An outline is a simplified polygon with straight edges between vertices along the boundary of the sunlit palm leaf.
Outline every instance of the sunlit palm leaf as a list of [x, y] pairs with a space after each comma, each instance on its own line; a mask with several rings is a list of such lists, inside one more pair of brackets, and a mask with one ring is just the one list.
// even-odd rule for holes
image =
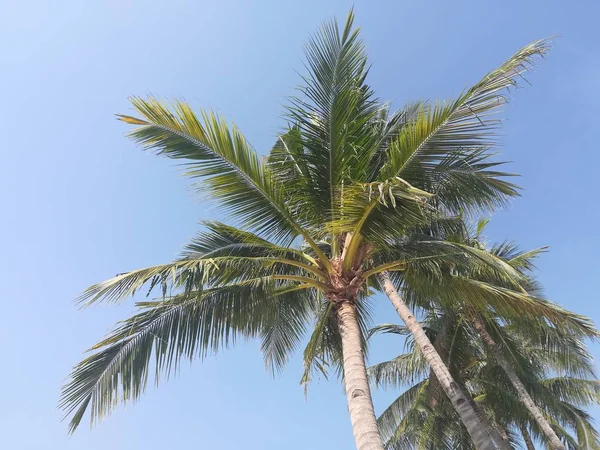
[[371, 155], [375, 150], [376, 134], [370, 124], [380, 110], [371, 90], [365, 83], [367, 72], [367, 62], [364, 46], [358, 35], [358, 29], [353, 29], [354, 14], [350, 13], [344, 27], [341, 31], [335, 21], [325, 23], [318, 34], [313, 37], [306, 46], [307, 66], [309, 73], [304, 79], [304, 86], [299, 87], [303, 97], [292, 97], [287, 116], [298, 130], [302, 140], [303, 152], [297, 154], [303, 159], [302, 166], [308, 168], [310, 189], [305, 191], [310, 195], [312, 208], [324, 215], [334, 212], [338, 207], [334, 190], [342, 184], [343, 180], [352, 179], [367, 170]]
[[[504, 204], [507, 199], [517, 194], [516, 186], [504, 179], [511, 174], [495, 170], [499, 164], [490, 160], [491, 155], [488, 150], [496, 144], [495, 130], [498, 126], [498, 121], [488, 117], [505, 103], [504, 91], [515, 85], [537, 56], [543, 56], [549, 49], [548, 41], [536, 41], [522, 49], [497, 69], [489, 74], [453, 102], [431, 106], [423, 106], [412, 122], [402, 128], [402, 132], [391, 142], [387, 160], [379, 172], [378, 181], [383, 182], [399, 177], [415, 187], [436, 195], [432, 201], [434, 205], [454, 213], [475, 208], [487, 209]], [[386, 218], [395, 211], [383, 211], [370, 205], [364, 205], [361, 212], [358, 208], [353, 212], [357, 233], [368, 220], [364, 217], [374, 215], [369, 220], [376, 223]]]
[[390, 160], [380, 175], [385, 179], [399, 175], [415, 186], [424, 188], [419, 181], [423, 181], [423, 170], [435, 169], [439, 163], [457, 152], [469, 152], [497, 144], [494, 132], [498, 125], [498, 121], [488, 117], [506, 102], [504, 94], [508, 88], [517, 86], [517, 82], [524, 72], [529, 69], [536, 57], [542, 56], [550, 49], [547, 41], [540, 40], [532, 43], [523, 48], [497, 69], [489, 73], [480, 81], [453, 102], [444, 105], [440, 104], [424, 110], [412, 127], [407, 127], [402, 135], [395, 142], [395, 146], [390, 153]]
[[129, 116], [119, 116], [121, 120], [137, 126], [130, 134], [133, 139], [147, 148], [172, 158], [185, 160], [189, 176], [202, 178], [202, 183], [197, 185], [202, 191], [219, 200], [221, 206], [229, 211], [241, 223], [267, 236], [287, 242], [303, 232], [285, 205], [285, 190], [275, 179], [237, 128], [230, 128], [224, 120], [212, 113], [201, 113], [202, 121], [198, 118], [189, 105], [183, 102], [175, 102], [170, 106], [152, 97], [145, 99], [134, 97], [131, 102], [143, 119], [133, 118]]

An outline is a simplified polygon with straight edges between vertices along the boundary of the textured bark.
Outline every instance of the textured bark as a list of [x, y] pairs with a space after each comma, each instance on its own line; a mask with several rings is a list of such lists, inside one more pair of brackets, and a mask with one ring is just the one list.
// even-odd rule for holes
[[[495, 443], [499, 450], [512, 450], [512, 446], [508, 440], [508, 437], [505, 430], [499, 431], [490, 420], [482, 407], [476, 402], [471, 398], [469, 398], [470, 403], [479, 419], [486, 427], [488, 433], [492, 436]], [[464, 385], [458, 385], [466, 391]]]
[[520, 428], [523, 438], [527, 448], [527, 450], [536, 450], [530, 435], [525, 425], [521, 425]]
[[[429, 376], [429, 382], [428, 387], [429, 393], [430, 405], [433, 409], [441, 402], [445, 394], [440, 383], [432, 369], [430, 367]], [[448, 359], [448, 354], [447, 349], [444, 344], [447, 337], [447, 321], [444, 325], [437, 333], [433, 343], [432, 343], [435, 350], [443, 361]]]
[[358, 450], [384, 450], [378, 428], [369, 386], [361, 339], [361, 333], [356, 314], [356, 306], [350, 302], [341, 302], [337, 309], [338, 320], [342, 342], [344, 377], [345, 387], [349, 412], [356, 444]]
[[501, 438], [505, 441], [508, 441], [509, 439], [507, 432], [501, 425], [498, 425]]
[[[477, 416], [485, 428], [487, 433], [492, 437], [498, 449], [503, 450], [513, 450], [507, 439], [504, 439], [498, 431], [492, 424], [482, 407], [470, 397], [467, 397]], [[447, 346], [448, 335], [449, 331], [448, 326], [449, 321], [445, 321], [443, 327], [438, 332], [432, 344], [434, 349], [440, 357], [446, 368], [450, 371], [449, 350]], [[445, 394], [439, 381], [431, 369], [429, 377], [430, 381], [429, 385], [431, 398], [430, 405], [435, 408]], [[467, 392], [466, 386], [458, 379], [457, 383], [462, 392]]]
[[378, 274], [379, 282], [399, 315], [411, 333], [423, 356], [428, 363], [446, 394], [452, 403], [459, 416], [469, 433], [477, 450], [494, 450], [500, 447], [500, 443], [495, 443], [494, 434], [478, 417], [470, 402], [454, 380], [419, 323], [398, 293], [386, 272]]
[[475, 317], [473, 321], [475, 327], [484, 342], [491, 352], [498, 365], [504, 370], [515, 390], [521, 402], [529, 412], [540, 428], [542, 432], [548, 440], [552, 449], [557, 450], [565, 450], [564, 446], [540, 410], [536, 405], [523, 384], [512, 366], [503, 354], [502, 350], [485, 328], [479, 318]]

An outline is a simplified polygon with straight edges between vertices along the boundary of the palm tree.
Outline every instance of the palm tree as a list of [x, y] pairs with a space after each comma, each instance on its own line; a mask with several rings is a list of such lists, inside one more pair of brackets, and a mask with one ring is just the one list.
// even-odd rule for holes
[[[156, 356], [156, 378], [175, 369], [181, 358], [203, 357], [233, 343], [238, 336], [260, 338], [268, 367], [280, 369], [314, 323], [305, 353], [306, 381], [312, 370], [330, 364], [341, 366], [356, 444], [359, 450], [382, 449], [365, 368], [364, 335], [369, 287], [375, 286], [374, 277], [388, 270], [401, 271], [416, 258], [466, 264], [466, 256], [509, 277], [519, 275], [507, 265], [489, 259], [480, 251], [437, 240], [404, 243], [403, 236], [416, 226], [429, 224], [438, 213], [493, 207], [518, 193], [490, 159], [490, 132], [496, 123], [485, 117], [503, 102], [502, 90], [512, 85], [533, 58], [547, 51], [544, 41], [529, 45], [453, 103], [430, 106], [419, 102], [392, 114], [365, 82], [369, 65], [351, 13], [341, 31], [335, 22], [326, 23], [306, 47], [308, 73], [299, 97], [292, 99], [287, 111], [290, 127], [280, 135], [267, 160], [259, 157], [238, 129], [209, 111], [197, 115], [186, 102], [166, 104], [154, 98], [131, 100], [139, 117], [118, 116], [135, 127], [130, 136], [148, 150], [186, 162], [188, 176], [202, 180], [197, 186], [228, 212], [235, 225], [209, 221], [181, 258], [166, 264], [128, 272], [88, 288], [80, 299], [83, 304], [122, 301], [147, 285], [148, 293], [159, 287], [162, 295], [156, 300], [136, 303], [139, 313], [121, 323], [110, 335], [91, 349], [95, 352], [76, 366], [62, 393], [61, 405], [72, 417], [70, 427], [74, 431], [89, 408], [92, 422], [108, 414], [117, 402], [138, 398], [145, 388], [152, 354]], [[475, 417], [466, 425], [480, 449], [490, 448], [487, 437], [477, 433], [478, 422]]]
[[[470, 318], [474, 327], [491, 354], [507, 376], [522, 403], [536, 422], [545, 437], [550, 443], [552, 450], [564, 450], [564, 446], [550, 424], [529, 394], [512, 364], [513, 354], [505, 352], [501, 343], [491, 335], [488, 329], [496, 328], [497, 324], [493, 321], [486, 320], [485, 315], [481, 315], [476, 311], [471, 311]], [[524, 253], [518, 251], [517, 246], [507, 242], [490, 249], [490, 253], [504, 259], [517, 270], [522, 271], [525, 277], [533, 268], [533, 260], [543, 249], [539, 249]], [[467, 236], [466, 244], [485, 250], [485, 244], [481, 242], [481, 236], [488, 221], [480, 221], [473, 236]], [[590, 329], [584, 329], [583, 333], [590, 333]]]
[[[518, 362], [527, 390], [535, 394], [536, 401], [569, 450], [600, 449], [600, 436], [593, 427], [591, 417], [581, 408], [600, 403], [600, 382], [595, 379], [591, 358], [580, 338], [564, 335], [552, 327], [546, 327], [543, 333], [538, 327], [526, 328], [521, 325], [499, 326], [494, 329], [503, 335], [504, 341]], [[466, 391], [483, 418], [509, 446], [518, 446], [520, 435], [528, 449], [534, 449], [532, 436], [552, 445], [521, 400], [519, 394], [504, 371], [500, 369], [495, 358], [482, 343], [468, 317], [455, 310], [429, 312], [424, 321], [425, 332], [444, 356], [444, 360], [456, 380]], [[388, 388], [409, 384], [408, 388], [383, 412], [379, 419], [380, 429], [387, 449], [434, 449], [449, 448], [465, 450], [474, 448], [466, 431], [457, 419], [457, 414], [447, 398], [440, 394], [435, 374], [427, 370], [428, 365], [407, 328], [395, 325], [382, 325], [370, 331], [407, 335], [407, 352], [391, 360], [376, 365], [368, 369], [375, 384]], [[576, 433], [575, 439], [568, 429]]]
[[[510, 424], [515, 432], [520, 431], [525, 443], [534, 436], [550, 448], [556, 448], [556, 442], [544, 427], [546, 422], [563, 447], [571, 449], [600, 449], [600, 436], [594, 428], [592, 419], [583, 408], [600, 403], [600, 382], [596, 379], [591, 358], [586, 349], [581, 336], [577, 336], [546, 325], [528, 327], [521, 323], [501, 325], [499, 321], [487, 319], [487, 328], [495, 341], [502, 342], [500, 350], [493, 350], [482, 338], [481, 349], [487, 354], [487, 362], [478, 376], [486, 380], [489, 385], [485, 400], [493, 405], [499, 420]], [[532, 414], [530, 405], [523, 401], [522, 391], [526, 392], [544, 421]], [[510, 356], [510, 368], [508, 372], [497, 356], [498, 351]], [[477, 327], [471, 324], [473, 334], [478, 333]], [[572, 436], [568, 429], [575, 433], [576, 439]]]
[[[528, 274], [533, 268], [533, 260], [543, 249], [520, 253], [514, 244], [507, 243], [497, 246], [488, 251], [479, 240], [487, 221], [480, 221], [474, 233], [458, 219], [453, 230], [440, 237], [448, 240], [452, 240], [488, 253], [490, 257], [501, 259], [521, 274], [521, 281], [516, 286], [525, 297], [522, 297], [519, 309], [509, 308], [495, 301], [479, 304], [466, 305], [462, 293], [454, 287], [455, 284], [474, 283], [481, 289], [491, 292], [507, 292], [515, 286], [502, 278], [497, 278], [495, 273], [481, 271], [479, 267], [470, 266], [464, 269], [454, 266], [445, 268], [445, 277], [443, 272], [438, 273], [435, 283], [429, 283], [425, 286], [420, 286], [421, 280], [429, 278], [423, 273], [411, 277], [408, 270], [405, 271], [404, 283], [413, 303], [427, 304], [431, 301], [440, 305], [440, 299], [433, 298], [433, 290], [437, 289], [443, 307], [456, 309], [462, 303], [461, 314], [467, 317], [497, 360], [513, 384], [514, 388], [538, 425], [554, 448], [564, 448], [557, 435], [529, 395], [509, 362], [511, 354], [504, 355], [500, 347], [482, 324], [490, 311], [501, 312], [504, 320], [516, 320], [524, 316], [530, 321], [523, 326], [536, 329], [550, 321], [557, 329], [567, 333], [575, 333], [579, 336], [596, 337], [597, 332], [586, 319], [563, 310], [528, 294], [524, 287], [534, 294], [539, 290], [535, 282]], [[450, 371], [443, 365], [443, 357], [433, 344], [423, 352], [436, 376], [436, 383], [440, 383], [439, 374], [453, 381]], [[421, 348], [430, 342], [423, 330], [418, 330], [417, 334], [410, 328], [416, 321], [413, 317], [405, 321], [416, 342]], [[388, 293], [397, 310], [401, 308], [409, 309], [393, 288]], [[431, 364], [431, 357], [426, 353], [434, 353], [433, 361], [437, 366]], [[391, 285], [389, 278], [383, 282]], [[483, 298], [490, 298], [487, 294]]]

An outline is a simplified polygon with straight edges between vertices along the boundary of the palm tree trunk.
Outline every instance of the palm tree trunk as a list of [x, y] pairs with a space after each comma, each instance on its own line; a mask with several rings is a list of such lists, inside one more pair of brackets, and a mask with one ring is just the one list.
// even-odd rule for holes
[[[487, 428], [488, 432], [492, 437], [499, 450], [512, 450], [508, 437], [505, 431], [501, 433], [490, 421], [483, 408], [476, 402], [471, 398], [469, 398], [470, 403], [479, 419], [484, 425]], [[464, 384], [460, 383], [459, 387], [466, 391]]]
[[523, 384], [512, 366], [505, 357], [501, 349], [488, 332], [479, 318], [474, 317], [473, 322], [476, 329], [491, 352], [496, 361], [504, 371], [508, 377], [517, 393], [520, 400], [527, 409], [539, 426], [542, 432], [548, 440], [552, 449], [557, 450], [565, 450], [564, 446], [540, 410], [536, 405]]
[[377, 425], [367, 374], [362, 345], [361, 333], [356, 314], [356, 306], [350, 302], [342, 302], [337, 309], [337, 315], [342, 342], [344, 378], [348, 407], [355, 441], [358, 450], [380, 450], [384, 449]]
[[527, 450], [536, 450], [530, 435], [525, 425], [522, 424], [520, 427], [521, 432], [525, 443], [527, 448]]
[[[507, 438], [505, 439], [492, 424], [484, 410], [480, 405], [471, 398], [467, 397], [472, 407], [480, 421], [486, 428], [488, 432], [492, 437], [498, 448], [502, 450], [512, 450]], [[446, 368], [450, 371], [449, 350], [447, 347], [448, 322], [445, 321], [443, 327], [438, 331], [432, 344], [434, 349], [440, 357]], [[437, 378], [430, 368], [430, 382], [429, 386], [434, 390], [435, 398], [439, 399], [439, 395], [445, 395]], [[458, 387], [463, 393], [468, 391], [461, 379], [456, 380]], [[434, 408], [436, 405], [432, 405]]]
[[411, 333], [421, 352], [433, 371], [444, 391], [450, 400], [470, 435], [476, 448], [480, 450], [494, 450], [499, 447], [501, 443], [496, 443], [493, 437], [494, 433], [481, 422], [471, 404], [454, 380], [419, 323], [398, 293], [389, 277], [388, 272], [382, 272], [378, 276], [381, 285], [402, 320]]

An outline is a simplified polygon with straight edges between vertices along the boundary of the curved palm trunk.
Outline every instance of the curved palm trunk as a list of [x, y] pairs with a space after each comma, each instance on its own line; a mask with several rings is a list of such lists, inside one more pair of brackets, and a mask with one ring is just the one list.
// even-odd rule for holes
[[564, 446], [540, 410], [536, 405], [510, 363], [505, 357], [501, 349], [488, 332], [479, 318], [475, 317], [473, 320], [474, 326], [491, 352], [498, 365], [503, 369], [517, 393], [520, 400], [527, 409], [536, 422], [554, 450], [565, 450]]
[[521, 425], [520, 428], [523, 438], [527, 448], [527, 450], [536, 450], [530, 435], [525, 425]]
[[389, 277], [388, 272], [382, 272], [378, 276], [381, 285], [402, 320], [411, 333], [420, 350], [458, 414], [469, 433], [477, 450], [494, 450], [501, 447], [502, 443], [494, 441], [494, 432], [480, 420], [470, 402], [453, 379], [450, 373], [419, 323], [398, 293]]
[[356, 308], [354, 304], [349, 302], [342, 302], [337, 310], [337, 315], [342, 342], [344, 378], [345, 387], [349, 412], [356, 444], [358, 450], [380, 450], [384, 449], [377, 425], [367, 374], [361, 338], [361, 333], [356, 314]]

